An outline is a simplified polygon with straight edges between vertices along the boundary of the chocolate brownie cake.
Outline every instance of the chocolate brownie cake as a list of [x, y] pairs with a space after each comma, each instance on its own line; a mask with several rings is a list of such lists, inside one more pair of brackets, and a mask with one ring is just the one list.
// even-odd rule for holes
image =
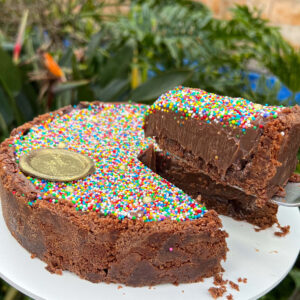
[[181, 189], [195, 199], [199, 199], [200, 194], [201, 196], [200, 202], [205, 204], [206, 207], [214, 209], [220, 214], [229, 216], [237, 220], [244, 220], [263, 229], [267, 228], [278, 222], [276, 215], [278, 208], [276, 204], [268, 201], [261, 208], [255, 205], [256, 197], [246, 194], [240, 189], [218, 183], [202, 172], [195, 168], [189, 165], [184, 161], [174, 156], [155, 149], [151, 144], [148, 149], [140, 153], [139, 158], [144, 164], [163, 177]]
[[[9, 230], [19, 243], [31, 253], [46, 262], [50, 271], [58, 273], [66, 269], [92, 282], [114, 282], [134, 286], [140, 286], [170, 283], [195, 282], [221, 271], [220, 262], [226, 258], [226, 232], [222, 230], [222, 224], [215, 211], [209, 211], [179, 189], [142, 164], [137, 157], [139, 152], [146, 149], [153, 141], [149, 138], [144, 138], [143, 127], [144, 114], [148, 107], [144, 105], [128, 104], [106, 104], [96, 102], [89, 104], [83, 103], [75, 107], [66, 107], [55, 112], [43, 115], [13, 131], [10, 137], [0, 145], [0, 192], [3, 215]], [[20, 169], [20, 159], [37, 149], [51, 149], [58, 148], [84, 155], [94, 162], [94, 171], [81, 179], [67, 181], [51, 181], [24, 174]]]
[[146, 113], [144, 130], [147, 137], [155, 137], [160, 148], [183, 160], [187, 164], [208, 176], [218, 184], [226, 185], [240, 190], [247, 195], [255, 197], [256, 206], [264, 206], [266, 202], [284, 186], [295, 169], [297, 162], [297, 154], [300, 143], [300, 107], [296, 106], [287, 108], [282, 106], [272, 106], [256, 104], [244, 99], [227, 97], [211, 94], [199, 89], [179, 87], [164, 94], [150, 107]]

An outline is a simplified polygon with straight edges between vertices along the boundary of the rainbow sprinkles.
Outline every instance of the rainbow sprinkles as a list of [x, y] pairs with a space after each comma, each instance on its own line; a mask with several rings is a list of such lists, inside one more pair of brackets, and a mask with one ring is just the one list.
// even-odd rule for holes
[[20, 156], [34, 149], [46, 147], [62, 147], [66, 149], [75, 151], [88, 156], [95, 161], [96, 172], [86, 178], [71, 182], [52, 182], [38, 178], [27, 177], [35, 186], [38, 192], [37, 200], [27, 203], [32, 206], [38, 201], [49, 201], [54, 204], [60, 201], [70, 201], [76, 210], [87, 212], [95, 211], [105, 215], [114, 215], [121, 220], [126, 217], [132, 219], [140, 218], [146, 221], [160, 221], [168, 218], [179, 221], [198, 219], [205, 214], [206, 209], [173, 185], [153, 172], [139, 161], [137, 157], [141, 150], [145, 150], [154, 140], [144, 138], [143, 126], [144, 114], [149, 106], [133, 104], [94, 104], [84, 109], [74, 109], [69, 113], [62, 115], [54, 115], [48, 120], [42, 124], [33, 126], [25, 136], [18, 134], [14, 140], [15, 154], [18, 162]]
[[234, 98], [226, 96], [221, 96], [198, 89], [179, 86], [173, 90], [167, 92], [159, 97], [157, 101], [147, 110], [146, 115], [148, 115], [157, 111], [172, 112], [179, 114], [181, 119], [193, 118], [203, 120], [210, 124], [211, 122], [220, 123], [224, 127], [241, 128], [243, 133], [249, 128], [255, 129], [263, 127], [263, 120], [267, 118], [277, 118], [278, 114], [284, 107], [282, 106], [270, 106], [257, 104], [242, 98]]

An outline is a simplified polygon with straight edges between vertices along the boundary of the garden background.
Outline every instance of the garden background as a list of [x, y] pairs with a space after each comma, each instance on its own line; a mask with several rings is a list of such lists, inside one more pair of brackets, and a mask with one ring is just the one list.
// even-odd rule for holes
[[[288, 24], [283, 24], [280, 30], [264, 18], [275, 18], [270, 7], [273, 1], [222, 1], [158, 0], [106, 1], [94, 0], [0, 0], [0, 142], [9, 135], [11, 129], [45, 112], [70, 104], [74, 105], [80, 101], [129, 101], [150, 103], [162, 93], [178, 85], [199, 87], [208, 91], [231, 96], [241, 96], [260, 103], [292, 105], [300, 101], [300, 51], [298, 50], [300, 33], [300, 18], [300, 5], [298, 0], [288, 0], [291, 12], [296, 21], [296, 26], [290, 24], [292, 17], [286, 19]], [[261, 299], [265, 300], [282, 299], [300, 299], [300, 262], [298, 257], [296, 265], [280, 285]], [[0, 299], [30, 299], [0, 280]], [[274, 21], [283, 22], [286, 11], [279, 7]], [[261, 10], [255, 8], [256, 3]]]

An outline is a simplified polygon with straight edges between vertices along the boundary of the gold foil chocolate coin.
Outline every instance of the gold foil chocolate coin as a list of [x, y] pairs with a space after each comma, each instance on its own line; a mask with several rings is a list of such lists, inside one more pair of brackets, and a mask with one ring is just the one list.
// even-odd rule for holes
[[20, 157], [19, 164], [21, 171], [30, 176], [48, 180], [51, 181], [71, 181], [83, 178], [95, 171], [94, 170], [94, 162], [90, 158], [86, 156], [73, 151], [57, 148], [43, 148], [39, 149], [33, 150], [26, 154]]

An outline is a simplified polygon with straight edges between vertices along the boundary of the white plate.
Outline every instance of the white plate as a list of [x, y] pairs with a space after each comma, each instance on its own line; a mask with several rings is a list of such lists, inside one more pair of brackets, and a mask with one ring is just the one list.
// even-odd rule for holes
[[[33, 298], [38, 299], [64, 300], [69, 299], [125, 299], [131, 300], [138, 299], [148, 300], [159, 299], [170, 299], [174, 300], [181, 299], [211, 299], [207, 288], [214, 286], [210, 277], [203, 282], [191, 284], [182, 284], [178, 286], [168, 284], [152, 287], [134, 288], [112, 284], [94, 284], [82, 279], [68, 272], [64, 272], [62, 276], [51, 274], [45, 270], [45, 263], [37, 259], [31, 259], [29, 253], [23, 248], [18, 243], [11, 235], [6, 226], [0, 208], [0, 276], [14, 287]], [[230, 292], [235, 299], [256, 299], [275, 287], [287, 274], [294, 264], [299, 252], [300, 242], [300, 223], [299, 210], [295, 208], [279, 207], [278, 218], [281, 225], [291, 225], [290, 234], [284, 237], [274, 237], [275, 227], [259, 232], [255, 232], [252, 225], [245, 222], [239, 222], [227, 217], [221, 217], [224, 227], [229, 234], [227, 241], [229, 250], [226, 262], [222, 264], [225, 270], [223, 278], [231, 280], [239, 284], [240, 291], [233, 290], [227, 285], [227, 291], [221, 299], [225, 299]], [[239, 277], [245, 278], [249, 281], [245, 284], [236, 282]]]

